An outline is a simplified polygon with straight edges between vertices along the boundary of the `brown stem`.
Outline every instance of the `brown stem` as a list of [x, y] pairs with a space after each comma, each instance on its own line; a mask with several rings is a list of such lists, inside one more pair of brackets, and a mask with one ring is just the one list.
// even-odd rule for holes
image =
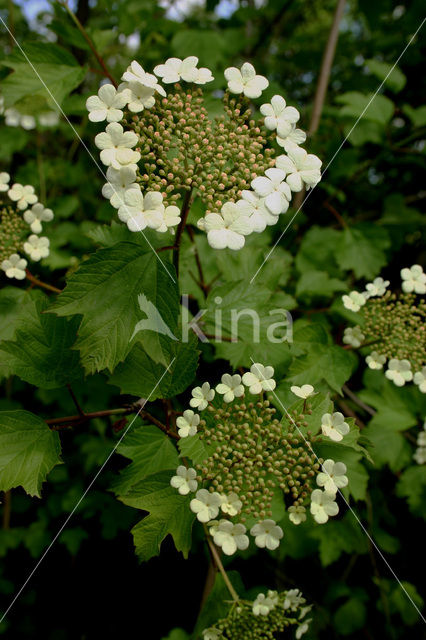
[[26, 277], [32, 284], [53, 292], [57, 293], [61, 293], [63, 291], [62, 290], [40, 280], [33, 275], [31, 273], [27, 268], [26, 270]]
[[197, 282], [203, 293], [205, 298], [207, 298], [210, 288], [205, 282], [202, 265], [195, 240], [193, 229], [189, 226], [187, 226], [187, 231], [194, 248], [194, 255], [196, 263], [199, 276], [199, 280], [195, 282]]
[[202, 610], [213, 588], [217, 571], [217, 567], [212, 557], [211, 559], [208, 568], [204, 585], [203, 592], [200, 605], [200, 611]]
[[85, 414], [84, 413], [78, 401], [76, 396], [73, 391], [70, 384], [68, 382], [67, 385], [66, 385], [71, 396], [75, 405], [80, 416], [84, 417]]
[[66, 10], [77, 27], [89, 46], [93, 54], [98, 62], [104, 73], [106, 77], [108, 77], [113, 85], [113, 86], [117, 88], [117, 84], [115, 80], [109, 71], [101, 55], [97, 52], [96, 47], [78, 18], [70, 8], [68, 4], [67, 0], [58, 0], [59, 4], [63, 6]]
[[376, 411], [371, 407], [365, 403], [345, 385], [343, 385], [342, 389], [345, 394], [356, 404], [361, 407], [361, 408], [372, 416], [376, 415]]
[[342, 227], [344, 228], [348, 228], [348, 226], [346, 222], [339, 212], [337, 211], [333, 205], [332, 205], [326, 200], [323, 204], [323, 206], [329, 210], [334, 216]]
[[180, 217], [181, 215], [181, 221], [179, 224], [176, 235], [175, 243], [174, 245], [175, 251], [173, 259], [177, 277], [179, 276], [179, 253], [182, 236], [183, 232], [185, 228], [191, 204], [192, 189], [189, 189], [186, 193], [183, 202]]
[[11, 512], [11, 507], [12, 497], [11, 490], [9, 490], [4, 492], [3, 508], [2, 527], [3, 530], [7, 530], [10, 528]]
[[366, 425], [362, 422], [355, 412], [348, 406], [346, 402], [342, 400], [338, 400], [337, 402], [339, 406], [342, 410], [345, 415], [354, 418], [360, 429], [364, 429]]
[[231, 596], [235, 603], [239, 601], [239, 597], [237, 593], [231, 583], [224, 567], [221, 561], [218, 551], [211, 538], [205, 525], [203, 525], [205, 531], [207, 543], [209, 547], [212, 557], [217, 568], [220, 572]]

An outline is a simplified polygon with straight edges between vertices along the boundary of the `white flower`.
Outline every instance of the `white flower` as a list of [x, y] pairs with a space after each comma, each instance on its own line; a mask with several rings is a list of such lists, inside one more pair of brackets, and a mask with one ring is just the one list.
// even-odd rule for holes
[[236, 206], [240, 208], [243, 214], [249, 218], [249, 222], [253, 231], [258, 233], [263, 231], [267, 226], [271, 226], [277, 223], [279, 216], [270, 212], [265, 203], [265, 198], [261, 198], [254, 192], [250, 190], [243, 190], [241, 194], [242, 199], [237, 201]]
[[181, 464], [176, 471], [176, 475], [171, 478], [170, 483], [172, 487], [178, 489], [179, 494], [186, 495], [190, 492], [196, 491], [198, 484], [196, 478], [195, 480], [197, 474], [195, 469], [191, 468], [187, 468]]
[[403, 268], [400, 273], [401, 273], [402, 283], [402, 289], [405, 293], [409, 293], [414, 292], [418, 294], [426, 294], [426, 274], [424, 274], [421, 266], [416, 264], [408, 268]]
[[298, 607], [306, 602], [306, 601], [299, 589], [289, 589], [286, 593], [284, 600], [283, 605], [284, 610], [290, 609], [292, 611], [296, 611]]
[[217, 492], [210, 492], [205, 489], [199, 489], [196, 494], [196, 498], [192, 499], [190, 503], [190, 508], [196, 515], [198, 520], [203, 523], [206, 523], [215, 518], [218, 514], [222, 500], [220, 496]]
[[17, 109], [10, 108], [5, 110], [5, 123], [7, 126], [16, 127], [20, 126], [26, 130], [33, 130], [36, 126], [36, 122], [35, 118], [31, 115], [27, 114], [21, 114]]
[[141, 231], [147, 227], [155, 229], [159, 228], [163, 222], [164, 205], [162, 204], [163, 200], [162, 194], [156, 191], [152, 192], [147, 192], [144, 197], [140, 189], [132, 188], [127, 190], [124, 196], [124, 200], [125, 204], [121, 206], [118, 211], [118, 216], [122, 221], [126, 223], [130, 231], [134, 232]]
[[53, 210], [46, 208], [41, 203], [37, 203], [32, 206], [31, 211], [28, 210], [24, 212], [23, 216], [26, 223], [30, 225], [31, 230], [36, 234], [41, 233], [42, 229], [42, 222], [46, 222], [51, 221], [54, 217]]
[[208, 405], [209, 402], [213, 400], [215, 393], [214, 389], [210, 389], [210, 384], [205, 381], [201, 387], [197, 387], [192, 390], [192, 397], [190, 401], [190, 406], [196, 408], [200, 411], [204, 410]]
[[274, 374], [274, 368], [271, 366], [265, 366], [259, 363], [254, 363], [251, 367], [250, 372], [244, 373], [242, 380], [243, 384], [249, 387], [249, 392], [252, 394], [258, 394], [262, 392], [262, 390], [267, 391], [271, 391], [275, 389], [276, 383], [272, 377]]
[[188, 82], [193, 82], [197, 84], [204, 84], [214, 79], [209, 69], [205, 68], [197, 69], [198, 58], [194, 56], [189, 56], [183, 60], [176, 58], [170, 58], [163, 64], [157, 65], [154, 69], [154, 73], [158, 76], [162, 78], [163, 82], [167, 84], [179, 82], [181, 80]]
[[249, 539], [246, 533], [246, 528], [242, 523], [234, 524], [227, 520], [221, 520], [214, 531], [213, 539], [216, 545], [222, 548], [225, 555], [233, 555], [238, 549], [243, 550], [247, 549], [249, 545]]
[[215, 213], [208, 213], [200, 222], [199, 227], [204, 229], [207, 233], [207, 239], [210, 246], [215, 249], [222, 249], [229, 248], [233, 250], [239, 250], [245, 245], [245, 236], [250, 234], [252, 230], [248, 216], [243, 216], [241, 211], [235, 203], [229, 202], [223, 205], [221, 209], [221, 214]]
[[266, 548], [270, 550], [275, 550], [280, 545], [280, 540], [283, 536], [283, 530], [271, 519], [266, 519], [254, 525], [250, 530], [250, 534], [255, 537], [255, 544], [260, 548]]
[[182, 438], [195, 435], [197, 432], [197, 427], [200, 422], [200, 416], [191, 410], [186, 410], [183, 412], [183, 416], [179, 416], [176, 420], [176, 424], [178, 428], [178, 435]]
[[228, 403], [234, 400], [235, 397], [240, 397], [244, 395], [244, 387], [241, 383], [241, 376], [238, 374], [231, 375], [226, 373], [222, 375], [221, 382], [216, 386], [216, 390], [218, 393], [223, 395], [224, 402]]
[[222, 495], [222, 501], [221, 508], [222, 512], [227, 514], [232, 517], [236, 515], [241, 511], [242, 507], [242, 503], [238, 496], [234, 491], [226, 495]]
[[1, 264], [1, 268], [5, 273], [8, 278], [15, 278], [22, 281], [26, 276], [25, 269], [28, 263], [25, 259], [20, 257], [18, 254], [14, 253], [15, 254], [10, 255], [8, 259], [3, 260]]
[[41, 237], [33, 234], [28, 237], [28, 240], [24, 243], [23, 247], [25, 252], [30, 256], [32, 260], [37, 261], [41, 260], [49, 255], [49, 245], [50, 243], [48, 237]]
[[267, 595], [268, 599], [272, 602], [274, 606], [278, 605], [279, 601], [279, 599], [278, 592], [274, 590], [268, 590]]
[[376, 370], [381, 369], [382, 369], [384, 364], [386, 361], [386, 356], [382, 355], [381, 355], [376, 351], [372, 351], [366, 358], [366, 363], [370, 369]]
[[367, 298], [371, 297], [382, 296], [386, 293], [386, 288], [389, 286], [390, 282], [380, 277], [376, 277], [371, 283], [367, 283], [365, 295]]
[[115, 169], [119, 170], [122, 166], [131, 165], [136, 165], [140, 158], [140, 152], [133, 151], [133, 147], [138, 143], [138, 136], [132, 131], [128, 131], [124, 132], [123, 127], [118, 123], [114, 122], [107, 125], [106, 131], [98, 134], [95, 138], [95, 144], [101, 150], [100, 157], [104, 165], [111, 166]]
[[358, 325], [353, 328], [349, 327], [345, 329], [343, 338], [343, 342], [346, 344], [352, 345], [353, 347], [357, 348], [362, 344], [365, 339], [365, 335], [362, 333], [361, 329]]
[[5, 192], [9, 190], [9, 186], [10, 176], [7, 172], [0, 172], [0, 192]]
[[332, 414], [328, 413], [324, 414], [321, 419], [321, 425], [322, 433], [327, 436], [332, 440], [337, 442], [342, 440], [343, 436], [349, 433], [350, 429], [349, 425], [345, 421], [344, 415], [340, 412], [336, 412]]
[[317, 523], [322, 524], [328, 521], [329, 517], [337, 515], [339, 508], [337, 504], [334, 500], [334, 496], [319, 489], [315, 489], [312, 491], [311, 498], [310, 511]]
[[[159, 232], [164, 233], [173, 227], [177, 226], [181, 220], [180, 214], [180, 210], [177, 206], [173, 205], [168, 205], [165, 209], [163, 213], [163, 217], [161, 226], [156, 230]], [[174, 230], [171, 232], [174, 233]]]
[[406, 359], [399, 360], [397, 359], [390, 359], [388, 363], [388, 368], [385, 374], [388, 379], [394, 382], [395, 385], [399, 387], [404, 386], [406, 381], [411, 381], [413, 378], [413, 374], [411, 370], [411, 366], [410, 362]]
[[292, 393], [301, 398], [306, 399], [311, 396], [315, 395], [314, 388], [311, 384], [305, 384], [299, 387], [298, 385], [291, 386], [291, 389]]
[[110, 123], [120, 121], [123, 117], [123, 113], [122, 108], [128, 103], [128, 97], [126, 93], [122, 92], [117, 92], [116, 88], [111, 84], [106, 84], [100, 87], [97, 95], [90, 96], [86, 101], [86, 107], [89, 112], [89, 120], [93, 122], [100, 122], [105, 120]]
[[426, 447], [418, 447], [413, 455], [414, 461], [419, 465], [421, 465], [426, 464]]
[[364, 295], [354, 290], [348, 295], [343, 295], [342, 300], [345, 308], [355, 312], [359, 311], [362, 306], [366, 303], [366, 299]]
[[104, 197], [109, 199], [112, 206], [117, 209], [124, 205], [124, 197], [127, 190], [135, 188], [141, 190], [136, 180], [136, 172], [132, 167], [124, 166], [117, 169], [109, 167], [106, 174], [108, 181], [102, 188], [102, 194]]
[[270, 168], [265, 171], [265, 176], [258, 176], [252, 180], [251, 185], [256, 194], [264, 198], [264, 203], [271, 213], [277, 215], [287, 212], [291, 198], [291, 190], [288, 184], [284, 181], [286, 176], [285, 172], [277, 168]]
[[234, 67], [227, 68], [224, 73], [225, 77], [228, 82], [228, 88], [231, 93], [238, 94], [242, 93], [247, 97], [252, 99], [260, 96], [263, 90], [267, 88], [269, 84], [268, 80], [264, 76], [256, 75], [255, 69], [252, 64], [246, 62], [242, 65], [241, 70]]
[[276, 95], [271, 99], [271, 103], [264, 104], [260, 107], [260, 111], [265, 117], [265, 125], [268, 130], [277, 130], [277, 135], [281, 138], [285, 138], [292, 132], [292, 128], [299, 119], [301, 114], [293, 107], [287, 106], [285, 100], [282, 96]]
[[308, 187], [314, 187], [321, 179], [321, 175], [320, 170], [322, 163], [318, 157], [312, 154], [308, 154], [305, 150], [295, 145], [291, 145], [287, 150], [287, 155], [281, 155], [276, 158], [276, 167], [284, 171], [286, 175], [286, 180], [292, 191], [297, 192], [302, 190], [303, 183]]
[[52, 127], [56, 126], [59, 122], [60, 118], [59, 114], [55, 111], [49, 111], [42, 113], [38, 114], [38, 118], [40, 125], [44, 126], [45, 127]]
[[276, 141], [279, 146], [283, 147], [286, 152], [290, 149], [295, 145], [303, 144], [306, 140], [306, 134], [303, 130], [296, 128], [296, 125], [292, 125], [292, 128], [290, 132], [286, 137], [282, 138], [277, 135]]
[[305, 507], [301, 506], [295, 506], [293, 505], [288, 508], [289, 518], [292, 523], [296, 525], [298, 525], [303, 522], [306, 521], [306, 511]]
[[348, 479], [346, 475], [345, 476], [347, 469], [345, 464], [341, 462], [335, 462], [331, 459], [326, 459], [322, 465], [322, 472], [318, 473], [316, 480], [318, 486], [323, 487], [326, 493], [332, 495], [336, 495], [338, 489], [345, 487], [348, 483]]
[[296, 640], [298, 640], [308, 631], [310, 622], [311, 622], [311, 618], [305, 621], [305, 622], [298, 626], [297, 631], [296, 629], [295, 636]]
[[18, 183], [15, 183], [8, 192], [9, 198], [17, 203], [18, 209], [23, 210], [27, 209], [28, 206], [36, 203], [38, 198], [35, 194], [34, 186], [28, 185], [24, 186]]
[[260, 593], [254, 601], [252, 605], [252, 610], [254, 615], [256, 616], [260, 615], [265, 616], [269, 614], [273, 610], [276, 605], [274, 599], [271, 598], [262, 593]]
[[426, 393], [426, 367], [423, 367], [421, 371], [414, 373], [414, 377], [413, 379], [415, 384], [418, 385], [419, 389], [422, 393]]
[[419, 432], [418, 436], [417, 437], [417, 445], [420, 447], [426, 447], [426, 433], [425, 429], [426, 427], [424, 425], [423, 430], [424, 431]]
[[216, 628], [211, 627], [211, 628], [206, 629], [202, 632], [203, 636], [203, 640], [219, 640], [224, 637], [223, 636], [221, 631]]

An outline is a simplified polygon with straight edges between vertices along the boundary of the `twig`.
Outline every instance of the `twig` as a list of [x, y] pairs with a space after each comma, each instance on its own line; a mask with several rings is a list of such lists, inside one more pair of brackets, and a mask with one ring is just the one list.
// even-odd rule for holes
[[84, 413], [78, 401], [76, 396], [73, 391], [70, 384], [68, 382], [67, 385], [66, 385], [71, 396], [75, 405], [80, 416], [84, 417], [85, 414]]
[[114, 87], [117, 87], [117, 83], [109, 71], [101, 55], [97, 52], [96, 47], [78, 18], [70, 8], [68, 4], [67, 0], [58, 0], [59, 4], [64, 7], [75, 24], [86, 41], [90, 48], [93, 54], [104, 72], [105, 76], [109, 78]]
[[345, 394], [356, 404], [361, 407], [361, 408], [372, 416], [376, 415], [376, 411], [371, 407], [365, 403], [348, 388], [347, 385], [343, 385], [342, 389]]
[[335, 217], [339, 223], [343, 228], [348, 228], [348, 225], [344, 219], [334, 206], [330, 204], [328, 200], [326, 200], [323, 204], [323, 206], [329, 210]]
[[208, 532], [207, 527], [203, 525], [205, 531], [207, 543], [211, 552], [212, 557], [216, 566], [222, 575], [223, 579], [234, 602], [239, 602], [239, 597], [237, 593], [232, 585], [226, 572], [225, 568], [224, 568], [217, 550]]
[[57, 293], [61, 293], [63, 291], [62, 290], [54, 286], [44, 282], [35, 277], [27, 268], [26, 271], [26, 278], [34, 285], [36, 285], [47, 290]]

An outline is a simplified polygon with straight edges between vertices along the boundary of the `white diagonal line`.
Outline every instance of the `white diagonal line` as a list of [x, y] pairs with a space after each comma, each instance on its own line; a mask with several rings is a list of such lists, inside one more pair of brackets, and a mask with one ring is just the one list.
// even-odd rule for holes
[[[42, 84], [76, 136], [106, 181], [109, 182], [103, 170], [69, 119], [63, 110], [39, 73], [25, 52], [22, 47], [8, 27], [2, 17], [0, 15], [0, 20], [14, 42], [19, 49], [29, 65]], [[162, 266], [174, 283], [176, 281], [172, 274], [171, 274], [162, 260], [143, 231], [142, 229], [140, 232]], [[115, 195], [118, 195], [113, 184], [110, 183]], [[123, 202], [124, 207], [128, 210], [127, 204]], [[129, 215], [131, 219], [134, 220], [133, 216]]]
[[[415, 32], [411, 37], [403, 50], [367, 104], [344, 139], [335, 152], [322, 173], [323, 177], [356, 127], [371, 104], [407, 50], [414, 40], [426, 21], [426, 16], [420, 24]], [[308, 193], [299, 207], [269, 252], [260, 266], [250, 280], [250, 284], [252, 284], [267, 261], [302, 208], [314, 190], [317, 186], [316, 184]]]
[[[367, 537], [391, 573], [394, 577], [405, 594], [417, 612], [424, 623], [426, 624], [426, 619], [421, 612], [389, 563], [386, 558], [380, 550], [368, 531], [339, 488], [337, 490], [348, 508]], [[302, 438], [318, 462], [319, 462], [319, 458], [313, 448], [311, 444], [305, 437], [277, 395], [274, 390], [270, 391], [279, 404], [282, 409], [295, 427]], [[327, 471], [323, 468], [323, 472], [331, 478]], [[252, 364], [255, 364], [253, 358], [251, 357]]]
[[16, 593], [8, 607], [0, 619], [0, 624], [2, 623], [27, 585], [54, 544], [68, 524], [77, 509], [88, 493], [99, 476], [135, 421], [146, 404], [161, 382], [176, 358], [176, 355], [169, 364], [146, 399], [144, 401], [136, 414], [106, 459], [89, 484], [58, 531], [46, 549], [17, 593]]

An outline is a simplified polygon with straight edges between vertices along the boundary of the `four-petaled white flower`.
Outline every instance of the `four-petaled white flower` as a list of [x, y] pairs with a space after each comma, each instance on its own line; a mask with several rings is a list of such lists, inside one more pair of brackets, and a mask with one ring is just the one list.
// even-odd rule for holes
[[243, 190], [241, 194], [241, 199], [237, 201], [236, 205], [241, 209], [242, 214], [248, 217], [252, 231], [259, 233], [263, 231], [267, 226], [271, 226], [276, 224], [280, 216], [270, 212], [265, 203], [265, 198], [261, 198], [254, 192], [250, 190]]
[[209, 213], [199, 221], [198, 226], [207, 232], [207, 239], [210, 246], [215, 249], [223, 249], [228, 248], [234, 250], [239, 250], [245, 245], [245, 236], [250, 234], [252, 229], [249, 218], [242, 213], [235, 203], [229, 202], [223, 205], [221, 209], [221, 214], [215, 213]]
[[285, 138], [292, 132], [292, 128], [299, 119], [300, 115], [296, 108], [286, 105], [285, 99], [279, 95], [272, 96], [271, 103], [264, 104], [260, 107], [260, 111], [265, 117], [265, 125], [268, 130], [277, 130], [277, 135], [281, 138]]
[[26, 210], [23, 215], [25, 222], [30, 225], [30, 227], [33, 233], [37, 234], [41, 233], [42, 229], [42, 222], [46, 222], [51, 221], [54, 217], [53, 210], [46, 208], [41, 203], [37, 203], [32, 206], [31, 210]]
[[215, 395], [215, 390], [210, 388], [210, 384], [208, 382], [204, 382], [202, 386], [198, 386], [192, 390], [192, 397], [190, 401], [190, 406], [196, 408], [200, 411], [204, 410], [208, 405], [209, 402], [212, 401]]
[[290, 609], [292, 611], [296, 611], [298, 607], [306, 602], [306, 601], [299, 589], [289, 589], [286, 593], [284, 600], [283, 605], [284, 610]]
[[32, 260], [37, 261], [41, 260], [49, 255], [49, 245], [50, 243], [48, 237], [41, 237], [33, 234], [28, 237], [27, 241], [23, 244], [24, 251], [30, 256]]
[[279, 546], [281, 538], [283, 537], [283, 530], [271, 519], [266, 519], [254, 525], [250, 530], [250, 534], [255, 537], [255, 544], [260, 548], [266, 548], [270, 550], [275, 550]]
[[228, 82], [228, 88], [231, 93], [238, 94], [242, 93], [247, 97], [251, 99], [258, 98], [261, 94], [269, 85], [269, 81], [262, 75], [257, 75], [255, 69], [252, 64], [245, 62], [242, 66], [240, 71], [238, 68], [234, 67], [227, 68], [224, 73], [225, 77]]
[[276, 167], [284, 171], [286, 175], [286, 181], [292, 191], [297, 192], [301, 191], [304, 183], [307, 187], [314, 187], [321, 179], [320, 169], [323, 162], [318, 157], [312, 154], [309, 154], [302, 148], [295, 145], [287, 149], [287, 155], [281, 155], [276, 158]]
[[276, 605], [274, 599], [271, 598], [262, 593], [260, 593], [253, 602], [252, 607], [252, 611], [255, 616], [261, 615], [264, 616], [268, 615], [274, 608]]
[[203, 636], [203, 640], [219, 640], [224, 637], [223, 636], [221, 631], [216, 628], [213, 627], [206, 629], [202, 632]]
[[127, 190], [124, 195], [124, 204], [118, 209], [118, 216], [122, 221], [126, 223], [130, 231], [135, 232], [141, 231], [147, 227], [155, 229], [161, 226], [163, 219], [164, 206], [163, 203], [163, 195], [159, 192], [147, 192], [144, 196], [140, 189], [133, 188]]
[[384, 295], [388, 286], [389, 286], [390, 282], [380, 277], [376, 277], [371, 283], [367, 283], [366, 288], [365, 297], [369, 298], [370, 297], [375, 297], [379, 296], [379, 297]]
[[271, 213], [277, 215], [287, 212], [291, 198], [291, 190], [289, 186], [285, 181], [286, 173], [279, 168], [270, 168], [265, 171], [265, 176], [258, 176], [252, 180], [251, 185], [256, 194], [264, 198], [264, 203]]
[[109, 199], [112, 206], [117, 209], [124, 205], [124, 196], [128, 189], [141, 189], [136, 181], [136, 172], [132, 167], [124, 166], [117, 169], [109, 167], [106, 174], [108, 181], [102, 188], [102, 194], [104, 197]]
[[28, 263], [25, 259], [20, 257], [18, 254], [15, 253], [10, 255], [8, 259], [3, 260], [1, 264], [1, 268], [5, 273], [8, 278], [14, 278], [20, 280], [24, 279], [26, 276], [25, 269]]
[[411, 366], [410, 362], [406, 359], [399, 360], [394, 358], [389, 360], [388, 364], [388, 368], [385, 374], [388, 379], [392, 381], [395, 385], [399, 387], [404, 386], [406, 382], [413, 380], [413, 374], [411, 370]]
[[358, 349], [365, 339], [365, 335], [362, 332], [361, 328], [358, 325], [354, 327], [349, 327], [344, 330], [343, 342], [352, 346]]
[[[180, 223], [181, 219], [180, 214], [180, 210], [177, 206], [173, 205], [169, 205], [164, 209], [162, 222], [161, 226], [156, 229], [158, 232], [163, 233], [176, 226]], [[174, 233], [174, 230], [171, 232]]]
[[297, 396], [301, 398], [306, 399], [311, 396], [315, 395], [314, 388], [312, 385], [308, 384], [303, 384], [305, 385], [299, 386], [295, 385], [291, 387], [291, 392]]
[[306, 511], [305, 507], [301, 506], [295, 506], [293, 505], [288, 508], [289, 518], [292, 523], [296, 525], [298, 525], [303, 522], [306, 521]]
[[370, 369], [376, 370], [381, 369], [382, 369], [386, 361], [386, 356], [380, 354], [376, 351], [374, 349], [366, 358], [366, 363]]
[[154, 72], [157, 76], [161, 77], [163, 82], [167, 84], [179, 82], [181, 80], [188, 82], [193, 82], [196, 84], [204, 84], [213, 80], [214, 79], [210, 70], [206, 68], [197, 68], [198, 58], [194, 56], [190, 56], [182, 60], [178, 58], [170, 58], [163, 64], [158, 65], [154, 68]]
[[334, 496], [319, 489], [315, 489], [312, 491], [311, 498], [310, 511], [317, 523], [322, 524], [328, 521], [329, 517], [337, 515], [339, 508], [337, 504], [334, 500]]
[[286, 152], [290, 149], [295, 145], [303, 144], [306, 140], [306, 134], [303, 130], [296, 128], [296, 125], [292, 125], [292, 128], [290, 132], [286, 137], [282, 138], [277, 135], [276, 141], [279, 146], [283, 147]]
[[252, 394], [258, 394], [263, 391], [271, 391], [275, 389], [276, 383], [272, 377], [274, 374], [274, 368], [271, 366], [265, 366], [259, 363], [254, 363], [251, 367], [250, 372], [244, 373], [242, 380], [243, 384], [249, 387], [249, 392]]
[[402, 289], [405, 293], [409, 293], [414, 292], [418, 294], [426, 294], [426, 275], [423, 271], [422, 267], [416, 264], [408, 268], [403, 268], [400, 273], [401, 273], [402, 283]]
[[115, 169], [119, 170], [123, 166], [131, 166], [136, 170], [136, 164], [140, 158], [140, 153], [132, 149], [138, 142], [138, 137], [134, 131], [124, 131], [122, 126], [118, 123], [113, 122], [107, 125], [105, 132], [99, 133], [95, 138], [95, 144], [101, 150], [100, 157], [104, 165], [111, 166]]
[[170, 483], [172, 487], [178, 489], [179, 494], [186, 495], [190, 492], [196, 491], [198, 484], [196, 478], [197, 473], [195, 469], [191, 468], [187, 468], [181, 464], [176, 471], [176, 475], [171, 478]]
[[414, 379], [413, 377], [414, 382], [419, 388], [419, 389], [422, 393], [426, 393], [426, 367], [422, 367], [421, 371], [414, 373]]
[[197, 427], [200, 422], [200, 416], [191, 410], [186, 410], [183, 412], [183, 416], [179, 416], [176, 420], [176, 424], [178, 428], [178, 433], [181, 438], [195, 435], [197, 432]]
[[344, 435], [348, 434], [350, 430], [349, 425], [345, 421], [344, 415], [339, 412], [332, 413], [334, 414], [327, 413], [322, 416], [321, 421], [321, 425], [322, 433], [327, 436], [332, 440], [337, 442], [342, 440]]
[[241, 381], [241, 376], [238, 374], [231, 375], [226, 373], [222, 375], [221, 382], [216, 386], [216, 390], [219, 394], [223, 395], [224, 402], [228, 403], [234, 400], [235, 397], [240, 397], [244, 395], [244, 387]]
[[8, 194], [9, 198], [17, 203], [18, 209], [23, 210], [27, 209], [28, 206], [36, 203], [38, 199], [35, 193], [34, 187], [30, 185], [23, 186], [22, 184], [16, 183], [9, 189]]
[[0, 172], [0, 192], [5, 192], [9, 190], [9, 186], [10, 176], [7, 172]]
[[354, 312], [358, 312], [362, 306], [366, 303], [366, 299], [364, 295], [354, 290], [347, 295], [343, 295], [342, 298], [343, 304], [345, 308]]
[[225, 555], [233, 555], [238, 549], [243, 550], [247, 549], [249, 545], [249, 539], [246, 533], [246, 528], [242, 523], [234, 524], [227, 520], [221, 520], [215, 528], [213, 538], [214, 541], [217, 546], [221, 547]]
[[339, 489], [345, 487], [348, 483], [348, 479], [346, 475], [345, 476], [347, 469], [345, 464], [341, 462], [335, 462], [331, 459], [326, 459], [322, 465], [322, 472], [318, 473], [316, 480], [319, 487], [323, 487], [326, 493], [335, 496], [338, 490]]
[[238, 514], [241, 510], [242, 506], [242, 502], [234, 491], [230, 493], [222, 496], [222, 501], [221, 508], [222, 512], [227, 514], [232, 517]]
[[105, 120], [110, 123], [120, 121], [123, 117], [123, 107], [128, 103], [128, 95], [124, 92], [117, 92], [116, 88], [111, 84], [106, 84], [100, 87], [97, 95], [90, 96], [86, 101], [86, 107], [89, 112], [89, 120], [93, 122], [100, 122]]
[[197, 491], [196, 496], [190, 503], [190, 509], [195, 513], [198, 520], [203, 523], [206, 523], [215, 518], [218, 514], [222, 500], [220, 495], [216, 492], [210, 492], [204, 488]]

